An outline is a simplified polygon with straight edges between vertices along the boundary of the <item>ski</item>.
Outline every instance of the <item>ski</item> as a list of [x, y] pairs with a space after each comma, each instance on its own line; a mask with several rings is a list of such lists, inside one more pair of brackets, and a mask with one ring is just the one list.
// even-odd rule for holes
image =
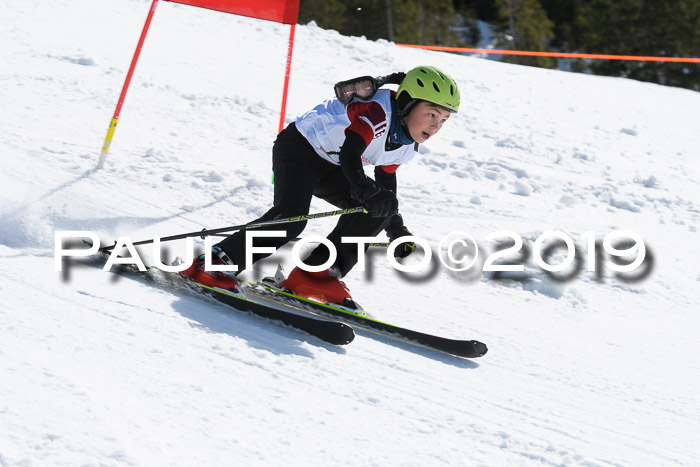
[[249, 313], [293, 327], [334, 345], [344, 345], [352, 342], [355, 336], [353, 326], [373, 334], [381, 335], [455, 356], [467, 358], [476, 358], [485, 355], [489, 349], [485, 344], [476, 340], [466, 340], [452, 339], [413, 330], [381, 321], [364, 315], [364, 311], [353, 302], [344, 305], [322, 303], [295, 295], [279, 285], [279, 277], [274, 278], [266, 277], [260, 282], [245, 282], [241, 283], [242, 293], [238, 293], [208, 286], [192, 281], [175, 273], [166, 272], [154, 267], [148, 267], [146, 272], [139, 271], [134, 265], [114, 265], [113, 270], [118, 274], [144, 280], [165, 289], [180, 291], [192, 291], [196, 295], [202, 295], [229, 306], [237, 311]]
[[260, 282], [254, 282], [246, 283], [246, 289], [249, 294], [258, 296], [261, 301], [267, 296], [272, 300], [277, 300], [281, 298], [296, 306], [331, 318], [338, 319], [351, 324], [355, 327], [369, 332], [386, 336], [459, 357], [472, 358], [480, 357], [486, 354], [488, 349], [484, 343], [474, 340], [464, 340], [450, 339], [405, 328], [377, 320], [363, 315], [363, 310], [358, 307], [353, 309], [354, 303], [349, 307], [333, 304], [325, 304], [297, 296], [285, 289], [280, 287], [273, 278], [265, 278]]
[[303, 331], [322, 340], [335, 345], [345, 345], [351, 343], [355, 336], [353, 329], [346, 324], [338, 321], [330, 320], [309, 313], [303, 314], [295, 309], [271, 306], [229, 292], [221, 289], [209, 287], [195, 282], [190, 282], [196, 287], [201, 287], [200, 292], [239, 311], [249, 312], [258, 316], [279, 322]]
[[307, 333], [333, 345], [347, 345], [354, 339], [354, 331], [348, 324], [280, 303], [261, 303], [242, 294], [218, 288], [208, 286], [192, 281], [177, 274], [163, 271], [155, 267], [148, 267], [147, 272], [139, 271], [135, 265], [116, 265], [111, 269], [117, 274], [131, 278], [142, 279], [151, 284], [156, 285], [167, 290], [173, 290], [178, 292], [191, 291], [196, 295], [202, 295], [229, 306], [233, 310], [254, 315], [287, 325]]

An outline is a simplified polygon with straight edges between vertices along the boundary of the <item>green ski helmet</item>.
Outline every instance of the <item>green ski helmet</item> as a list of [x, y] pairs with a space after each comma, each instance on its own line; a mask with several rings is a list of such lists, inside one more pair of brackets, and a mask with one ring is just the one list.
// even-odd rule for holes
[[405, 116], [410, 110], [414, 106], [418, 103], [418, 99], [427, 101], [440, 106], [451, 112], [457, 112], [460, 104], [460, 94], [456, 82], [448, 75], [437, 68], [432, 66], [420, 66], [410, 70], [406, 75], [402, 81], [397, 92], [396, 97], [401, 116]]

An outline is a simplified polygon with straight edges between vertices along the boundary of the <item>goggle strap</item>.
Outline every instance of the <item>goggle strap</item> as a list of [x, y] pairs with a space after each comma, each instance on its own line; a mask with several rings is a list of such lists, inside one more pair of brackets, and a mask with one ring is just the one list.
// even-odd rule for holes
[[406, 74], [402, 72], [396, 72], [389, 75], [377, 77], [377, 87], [379, 88], [386, 84], [393, 84], [400, 85], [404, 78], [405, 78]]

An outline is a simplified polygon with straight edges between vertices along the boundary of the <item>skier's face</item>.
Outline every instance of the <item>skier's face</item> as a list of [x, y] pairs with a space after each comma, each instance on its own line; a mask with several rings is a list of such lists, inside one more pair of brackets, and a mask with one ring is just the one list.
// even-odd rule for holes
[[440, 107], [426, 101], [422, 101], [411, 110], [404, 120], [411, 137], [418, 143], [423, 143], [438, 132], [450, 116], [450, 112]]

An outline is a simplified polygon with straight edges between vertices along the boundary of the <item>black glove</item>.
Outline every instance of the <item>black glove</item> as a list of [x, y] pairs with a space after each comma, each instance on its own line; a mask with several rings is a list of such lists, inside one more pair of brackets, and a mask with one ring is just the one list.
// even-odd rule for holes
[[388, 217], [398, 213], [398, 200], [393, 192], [375, 183], [371, 179], [367, 179], [368, 184], [358, 185], [351, 188], [351, 196], [361, 202], [365, 207], [372, 217]]
[[[405, 242], [400, 245], [394, 250], [394, 257], [399, 258], [404, 258], [416, 251], [417, 247], [416, 242]], [[401, 237], [408, 236], [412, 235], [405, 226], [401, 225], [402, 226], [387, 229], [387, 234], [390, 240], [390, 243]]]

